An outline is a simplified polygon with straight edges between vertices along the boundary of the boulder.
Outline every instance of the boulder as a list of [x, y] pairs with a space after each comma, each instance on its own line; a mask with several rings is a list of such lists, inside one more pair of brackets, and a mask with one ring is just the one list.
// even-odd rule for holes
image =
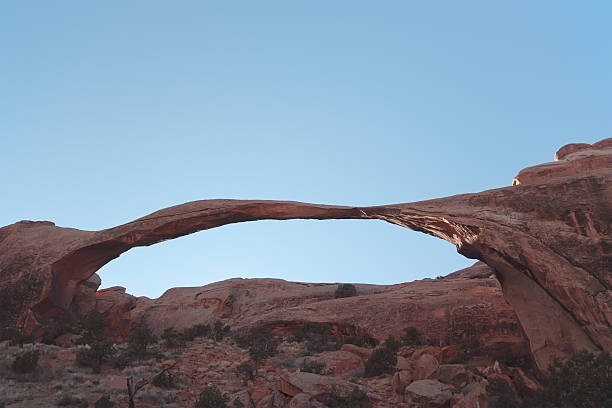
[[438, 356], [439, 358], [439, 362], [443, 364], [448, 364], [459, 356], [464, 353], [459, 346], [455, 345], [449, 345], [441, 348], [441, 350]]
[[473, 374], [467, 371], [463, 365], [459, 364], [447, 364], [443, 365], [440, 365], [438, 371], [438, 378], [441, 382], [452, 385], [457, 388], [461, 388], [467, 385], [474, 378]]
[[405, 389], [413, 380], [412, 376], [412, 372], [407, 370], [401, 370], [394, 373], [392, 380], [392, 384], [391, 382], [393, 392], [400, 394], [404, 393]]
[[450, 405], [451, 408], [489, 408], [489, 403], [488, 396], [485, 387], [481, 384], [473, 383], [461, 389], [461, 393], [455, 394], [451, 400]]
[[439, 365], [437, 359], [430, 354], [423, 354], [414, 362], [414, 368], [412, 372], [412, 376], [413, 380], [422, 380], [429, 379], [437, 377], [438, 373]]
[[440, 408], [445, 406], [452, 398], [454, 389], [452, 386], [444, 384], [436, 380], [416, 380], [406, 387], [405, 392], [407, 402], [415, 405], [424, 404], [428, 407], [433, 408]]
[[532, 397], [538, 394], [542, 390], [542, 386], [538, 382], [531, 378], [527, 376], [521, 368], [517, 367], [512, 367], [508, 368], [509, 377], [511, 377], [518, 394], [523, 397]]
[[101, 284], [101, 279], [97, 273], [95, 273], [90, 277], [78, 285], [75, 291], [75, 294], [70, 307], [71, 311], [74, 315], [83, 315], [96, 308], [96, 292]]
[[412, 354], [411, 359], [416, 360], [417, 360], [424, 354], [428, 354], [434, 356], [434, 357], [439, 355], [441, 351], [439, 347], [433, 346], [421, 346], [416, 349]]
[[288, 408], [327, 408], [326, 405], [313, 398], [310, 394], [301, 393], [293, 397], [288, 404]]
[[275, 391], [270, 394], [268, 394], [261, 398], [255, 405], [256, 408], [286, 408], [286, 403], [285, 399], [282, 394], [277, 391]]
[[243, 408], [254, 408], [254, 405], [251, 399], [249, 392], [247, 390], [243, 390], [238, 392], [231, 395], [228, 402], [228, 406], [231, 407], [235, 406], [237, 400], [238, 402], [242, 404]]
[[358, 385], [333, 377], [325, 376], [304, 372], [283, 373], [280, 378], [278, 388], [282, 393], [293, 397], [301, 393], [306, 393], [312, 395], [318, 395], [327, 392], [334, 392], [343, 395], [348, 395]]

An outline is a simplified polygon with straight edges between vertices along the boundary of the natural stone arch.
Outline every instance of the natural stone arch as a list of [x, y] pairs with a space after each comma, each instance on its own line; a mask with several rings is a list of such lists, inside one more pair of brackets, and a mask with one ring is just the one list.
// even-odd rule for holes
[[105, 264], [131, 248], [155, 243], [231, 223], [270, 219], [377, 219], [429, 234], [453, 243], [463, 256], [481, 260], [493, 269], [502, 286], [505, 297], [515, 310], [530, 343], [531, 350], [539, 367], [544, 369], [553, 357], [565, 357], [582, 348], [612, 350], [612, 278], [610, 274], [612, 191], [610, 184], [612, 148], [604, 142], [588, 162], [589, 152], [582, 150], [565, 157], [565, 161], [524, 170], [516, 178], [517, 186], [414, 203], [367, 207], [334, 206], [276, 201], [222, 200], [195, 201], [161, 210], [123, 225], [100, 231], [85, 231], [56, 227], [53, 223], [24, 221], [0, 229], [0, 320], [3, 326], [21, 327], [40, 336], [70, 306], [77, 286]]

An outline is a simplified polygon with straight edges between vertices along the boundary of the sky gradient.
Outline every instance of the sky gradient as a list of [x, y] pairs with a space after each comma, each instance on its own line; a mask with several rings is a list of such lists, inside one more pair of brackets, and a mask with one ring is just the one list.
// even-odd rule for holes
[[[593, 142], [612, 136], [612, 3], [604, 1], [582, 2], [391, 2], [318, 1], [296, 2], [29, 1], [0, 3], [0, 174], [2, 178], [0, 226], [24, 219], [54, 221], [57, 225], [92, 230], [118, 225], [170, 205], [208, 198], [277, 199], [333, 204], [372, 205], [415, 201], [506, 186], [521, 168], [551, 160], [556, 149], [569, 142]], [[297, 281], [393, 283], [443, 275], [471, 264], [448, 243], [378, 221], [265, 221], [227, 226], [126, 253], [100, 270], [104, 287], [120, 285], [137, 295], [158, 296], [169, 287], [200, 285], [232, 277], [274, 277]]]

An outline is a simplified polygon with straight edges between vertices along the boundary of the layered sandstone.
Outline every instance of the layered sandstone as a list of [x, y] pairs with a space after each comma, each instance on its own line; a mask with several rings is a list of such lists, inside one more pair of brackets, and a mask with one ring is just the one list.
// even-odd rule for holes
[[479, 263], [441, 279], [426, 279], [403, 284], [385, 286], [356, 284], [358, 296], [347, 298], [335, 299], [334, 294], [339, 285], [289, 282], [276, 279], [231, 279], [201, 287], [175, 288], [169, 290], [157, 299], [137, 298], [125, 293], [123, 288], [110, 288], [97, 292], [98, 309], [106, 321], [106, 336], [118, 341], [124, 341], [133, 323], [144, 315], [155, 333], [159, 335], [167, 328], [172, 327], [179, 331], [198, 324], [211, 324], [219, 318], [238, 332], [262, 325], [272, 327], [274, 333], [292, 334], [306, 322], [329, 323], [335, 335], [340, 338], [355, 335], [366, 335], [381, 341], [391, 335], [398, 339], [403, 337], [405, 327], [416, 327], [421, 334], [421, 342], [441, 347], [464, 344], [477, 338], [482, 354], [499, 359], [521, 358], [529, 354], [528, 345], [515, 313], [505, 301], [499, 284], [486, 264]]
[[530, 343], [531, 350], [539, 366], [543, 368], [556, 356], [562, 358], [581, 348], [612, 350], [612, 277], [610, 273], [612, 241], [610, 237], [612, 190], [609, 183], [612, 172], [612, 140], [607, 139], [591, 146], [583, 145], [559, 149], [558, 161], [526, 169], [515, 177], [515, 186], [414, 203], [369, 207], [346, 207], [272, 201], [210, 200], [192, 202], [162, 210], [121, 226], [99, 231], [85, 231], [56, 227], [53, 223], [24, 221], [0, 229], [0, 320], [2, 326], [19, 327], [40, 335], [71, 307], [79, 284], [85, 281], [103, 265], [135, 246], [144, 246], [198, 231], [231, 223], [264, 219], [285, 219], [300, 218], [323, 219], [354, 218], [382, 220], [444, 239], [456, 245], [458, 253], [484, 262], [495, 271], [505, 297], [514, 309]]

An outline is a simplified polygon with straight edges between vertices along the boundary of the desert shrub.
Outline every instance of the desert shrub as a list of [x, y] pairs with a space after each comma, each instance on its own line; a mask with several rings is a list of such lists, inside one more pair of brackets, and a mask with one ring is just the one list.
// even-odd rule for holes
[[94, 405], [94, 408], [114, 408], [118, 407], [118, 405], [112, 401], [108, 395], [104, 395], [97, 400]]
[[14, 360], [11, 366], [12, 370], [16, 373], [20, 374], [31, 373], [36, 369], [40, 356], [40, 351], [36, 350], [30, 350], [20, 353]]
[[440, 275], [438, 276], [436, 276], [436, 280], [440, 280], [444, 279], [444, 276]]
[[486, 386], [486, 391], [489, 396], [495, 396], [500, 397], [500, 400], [510, 400], [515, 397], [513, 389], [511, 385], [504, 380], [500, 378], [488, 378], [488, 382]]
[[531, 369], [533, 366], [533, 361], [532, 357], [528, 354], [518, 354], [520, 355], [512, 354], [501, 354], [495, 358], [501, 363], [509, 367], [519, 367], [525, 371]]
[[143, 315], [132, 329], [128, 338], [128, 347], [132, 355], [136, 357], [143, 357], [147, 355], [148, 349], [149, 346], [157, 342], [157, 338], [153, 334], [146, 321], [145, 317]]
[[56, 406], [76, 406], [80, 408], [84, 408], [88, 407], [88, 402], [80, 396], [71, 394], [63, 394], [56, 402]]
[[396, 340], [394, 336], [388, 336], [385, 340], [383, 344], [383, 347], [389, 350], [394, 354], [396, 354], [400, 348], [401, 344], [400, 342]]
[[[520, 408], [521, 404], [515, 397], [509, 394], [503, 394], [497, 397], [490, 397], [490, 406], [493, 408]], [[488, 386], [487, 391], [488, 393]]]
[[528, 403], [527, 406], [541, 408], [598, 408], [612, 400], [612, 359], [608, 352], [603, 352], [596, 356], [588, 351], [584, 350], [573, 355], [564, 364], [557, 359], [549, 366], [548, 371], [549, 376], [540, 395]]
[[212, 330], [209, 324], [205, 325], [199, 324], [184, 330], [183, 334], [183, 338], [188, 341], [191, 341], [198, 337], [210, 337]]
[[91, 367], [94, 373], [100, 373], [101, 364], [111, 358], [115, 352], [113, 345], [109, 340], [93, 340], [88, 346], [77, 351], [76, 360], [80, 365]]
[[405, 345], [421, 345], [422, 343], [421, 339], [421, 335], [419, 331], [416, 327], [409, 326], [404, 329], [404, 334], [402, 338], [401, 339], [401, 343]]
[[464, 364], [470, 361], [471, 357], [467, 354], [462, 351], [449, 360], [449, 364]]
[[235, 336], [235, 340], [240, 347], [248, 349], [249, 354], [256, 364], [277, 353], [278, 344], [278, 340], [273, 336], [269, 327], [261, 326], [249, 331], [243, 335], [239, 335]]
[[127, 350], [122, 350], [115, 353], [110, 359], [112, 366], [118, 369], [122, 370], [127, 367], [131, 364], [134, 358], [129, 349]]
[[229, 408], [227, 404], [229, 398], [221, 393], [221, 392], [218, 388], [213, 386], [209, 386], [204, 388], [195, 404], [195, 408]]
[[336, 299], [341, 298], [352, 297], [357, 295], [357, 291], [355, 286], [351, 284], [341, 284], [336, 290], [334, 295]]
[[211, 338], [216, 341], [219, 341], [225, 337], [230, 333], [230, 327], [226, 325], [223, 324], [220, 320], [216, 320], [212, 327]]
[[232, 404], [232, 408], [244, 408], [245, 406], [245, 405], [241, 400], [237, 399], [235, 399]]
[[165, 329], [161, 336], [162, 339], [167, 347], [173, 348], [176, 347], [181, 347], [185, 345], [185, 336], [174, 329], [174, 327], [170, 327]]
[[254, 380], [255, 376], [255, 369], [254, 365], [249, 362], [243, 362], [236, 367], [236, 373], [239, 377], [244, 379], [245, 380]]
[[382, 347], [383, 348], [377, 348], [371, 355], [365, 363], [365, 377], [371, 377], [380, 375], [384, 373], [390, 373], [397, 362], [397, 358], [395, 353], [390, 350], [386, 348]]
[[26, 334], [22, 331], [10, 328], [2, 330], [0, 334], [0, 341], [8, 340], [11, 346], [18, 346], [22, 348], [24, 344], [27, 344], [35, 342], [33, 336]]
[[152, 379], [151, 384], [157, 387], [162, 388], [171, 389], [176, 388], [180, 388], [180, 386], [177, 378], [168, 371], [167, 370], [158, 374]]
[[84, 332], [83, 337], [93, 339], [99, 339], [104, 332], [104, 320], [100, 312], [96, 309], [92, 309], [84, 315], [81, 320], [81, 324]]
[[326, 364], [322, 362], [313, 361], [305, 359], [302, 365], [301, 370], [301, 371], [306, 372], [317, 374], [322, 374], [322, 373], [326, 366]]
[[337, 408], [371, 408], [372, 406], [366, 393], [355, 386], [349, 395], [343, 396], [341, 395], [334, 389], [330, 392], [323, 393], [315, 398], [327, 406]]
[[331, 351], [338, 350], [342, 346], [340, 342], [332, 336], [332, 327], [330, 323], [314, 322], [307, 322], [293, 335], [293, 340], [305, 343], [305, 347], [308, 352], [315, 353], [326, 351]]

